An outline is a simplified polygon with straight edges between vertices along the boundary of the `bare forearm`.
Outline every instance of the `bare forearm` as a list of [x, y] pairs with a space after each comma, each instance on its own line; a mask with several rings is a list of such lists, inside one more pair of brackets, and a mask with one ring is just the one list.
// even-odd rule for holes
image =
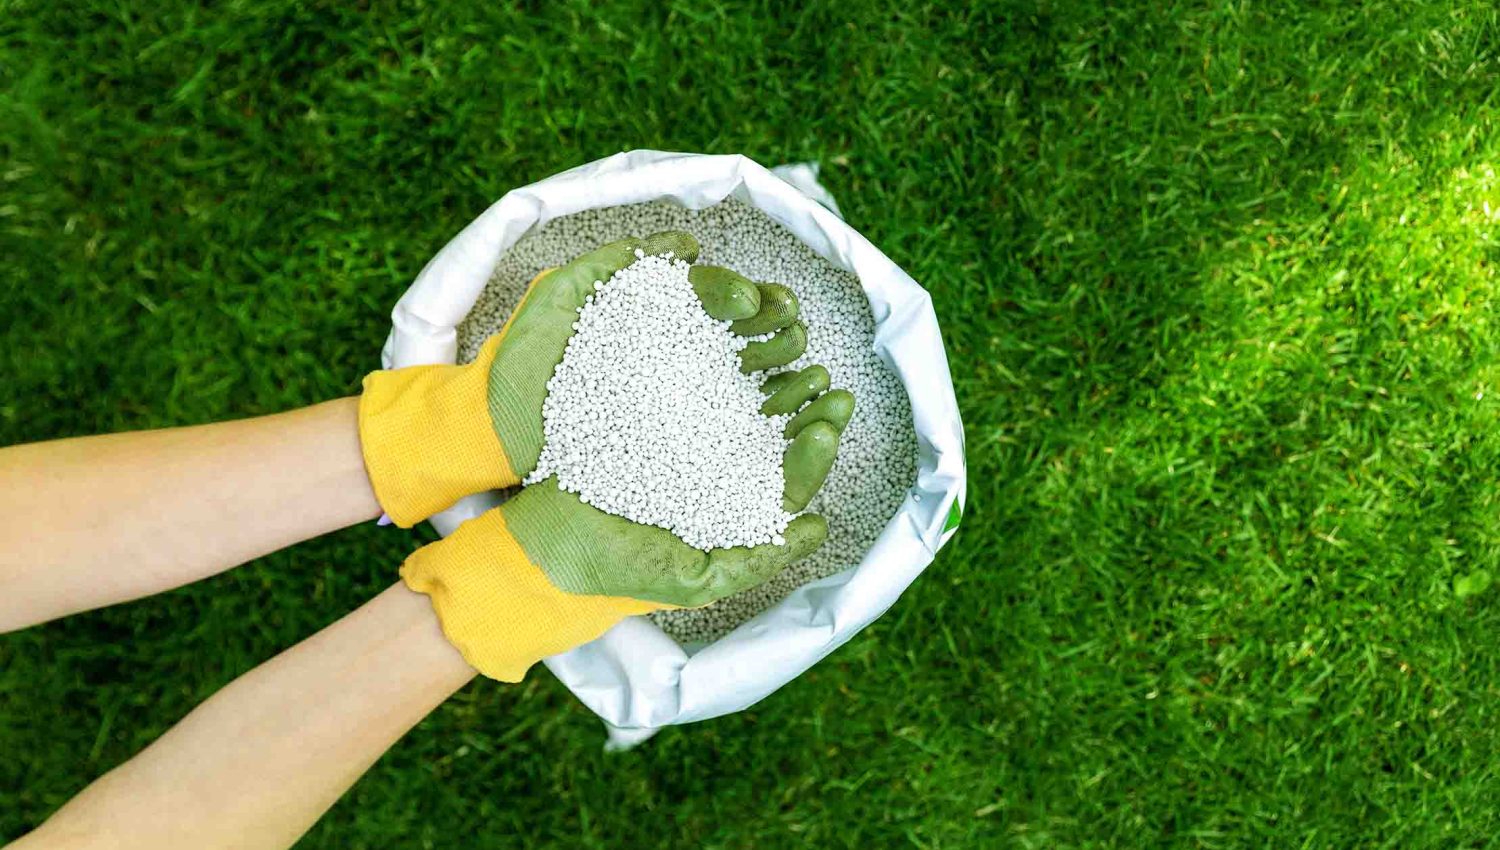
[[186, 584], [294, 543], [380, 514], [365, 473], [357, 429], [357, 399], [349, 398], [277, 415], [204, 426], [63, 440], [0, 449], [0, 632], [71, 613], [140, 597]]
[[352, 614], [241, 677], [200, 706], [151, 746], [90, 786], [34, 833], [13, 846], [13, 850], [62, 847], [177, 848], [278, 848], [290, 846], [399, 737], [476, 674], [444, 639], [427, 599], [397, 584]]

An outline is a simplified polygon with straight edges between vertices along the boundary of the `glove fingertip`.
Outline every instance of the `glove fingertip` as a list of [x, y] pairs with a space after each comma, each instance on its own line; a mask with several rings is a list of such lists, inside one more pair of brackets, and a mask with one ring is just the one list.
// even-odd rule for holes
[[803, 514], [790, 522], [784, 534], [787, 563], [791, 563], [806, 557], [816, 550], [826, 541], [828, 534], [828, 525], [826, 520], [821, 514]]
[[817, 421], [804, 428], [791, 442], [783, 456], [784, 487], [783, 496], [783, 510], [793, 513], [803, 510], [821, 488], [837, 457], [839, 433], [829, 422]]
[[689, 280], [706, 313], [718, 321], [734, 321], [746, 319], [755, 315], [760, 307], [759, 291], [752, 282], [732, 270], [720, 266], [692, 266], [689, 272]]
[[648, 255], [663, 255], [670, 252], [676, 258], [692, 264], [696, 261], [700, 253], [699, 243], [692, 235], [684, 231], [668, 230], [651, 234], [640, 241], [639, 249]]

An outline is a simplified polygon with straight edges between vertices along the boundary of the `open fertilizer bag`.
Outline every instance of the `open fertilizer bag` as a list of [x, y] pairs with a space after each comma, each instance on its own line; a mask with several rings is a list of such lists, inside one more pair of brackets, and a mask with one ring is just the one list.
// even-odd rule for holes
[[[912, 408], [917, 447], [916, 474], [896, 511], [862, 559], [825, 578], [802, 585], [778, 603], [706, 646], [683, 647], [645, 616], [627, 619], [596, 641], [546, 660], [546, 666], [609, 726], [611, 749], [633, 746], [664, 726], [711, 718], [748, 708], [819, 661], [888, 609], [932, 559], [956, 528], [966, 495], [962, 427], [936, 318], [927, 292], [844, 221], [810, 164], [768, 170], [745, 157], [635, 151], [602, 159], [509, 192], [461, 232], [427, 264], [393, 310], [393, 330], [381, 354], [385, 368], [455, 362], [458, 350], [457, 326], [469, 314], [504, 254], [517, 242], [555, 218], [589, 210], [665, 199], [697, 211], [731, 198], [759, 209], [835, 266], [857, 276], [875, 318], [874, 351], [903, 383]], [[500, 502], [500, 493], [470, 496], [431, 520], [442, 535]], [[578, 245], [579, 254], [597, 246]]]

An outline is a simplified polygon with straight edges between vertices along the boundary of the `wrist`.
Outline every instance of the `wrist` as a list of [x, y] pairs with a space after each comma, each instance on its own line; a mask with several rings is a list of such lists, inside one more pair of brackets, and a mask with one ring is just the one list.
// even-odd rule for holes
[[494, 510], [463, 524], [455, 533], [410, 555], [400, 572], [409, 589], [429, 596], [447, 640], [460, 652], [467, 663], [486, 676], [503, 681], [519, 682], [534, 663], [595, 639], [626, 617], [662, 608], [659, 604], [612, 596], [571, 594], [556, 587], [516, 540], [500, 511]]
[[365, 466], [373, 491], [383, 510], [399, 525], [407, 528], [473, 493], [514, 486], [520, 483], [492, 426], [487, 403], [488, 356], [466, 366], [441, 365], [421, 366], [375, 372], [366, 377], [359, 407], [359, 430]]

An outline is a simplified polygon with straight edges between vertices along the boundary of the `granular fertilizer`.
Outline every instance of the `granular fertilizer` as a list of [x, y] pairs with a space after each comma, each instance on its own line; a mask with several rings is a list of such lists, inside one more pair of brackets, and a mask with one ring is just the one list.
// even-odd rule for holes
[[786, 370], [822, 363], [831, 373], [833, 387], [851, 390], [857, 399], [856, 413], [841, 436], [838, 458], [822, 490], [807, 508], [829, 520], [829, 540], [817, 551], [764, 584], [702, 608], [657, 612], [651, 618], [678, 641], [691, 644], [711, 642], [782, 599], [795, 588], [857, 564], [901, 503], [916, 474], [916, 445], [909, 401], [899, 380], [873, 352], [874, 319], [856, 277], [821, 258], [783, 227], [752, 206], [731, 200], [695, 212], [663, 201], [587, 211], [555, 219], [523, 239], [503, 256], [474, 308], [458, 328], [459, 362], [471, 362], [484, 340], [500, 328], [533, 277], [543, 269], [563, 265], [580, 254], [611, 241], [675, 228], [695, 235], [702, 249], [699, 263], [726, 266], [753, 280], [787, 284], [795, 291], [809, 336], [807, 352]]
[[543, 408], [544, 446], [528, 485], [556, 475], [560, 487], [603, 511], [640, 523], [668, 529], [698, 550], [785, 543], [782, 534], [793, 515], [782, 509], [782, 456], [788, 444], [782, 433], [791, 416], [762, 416], [761, 377], [741, 372], [739, 351], [756, 338], [734, 334], [729, 321], [717, 321], [702, 309], [689, 279], [689, 262], [645, 255], [638, 249], [636, 262], [596, 285], [580, 311], [562, 360], [550, 380]]

